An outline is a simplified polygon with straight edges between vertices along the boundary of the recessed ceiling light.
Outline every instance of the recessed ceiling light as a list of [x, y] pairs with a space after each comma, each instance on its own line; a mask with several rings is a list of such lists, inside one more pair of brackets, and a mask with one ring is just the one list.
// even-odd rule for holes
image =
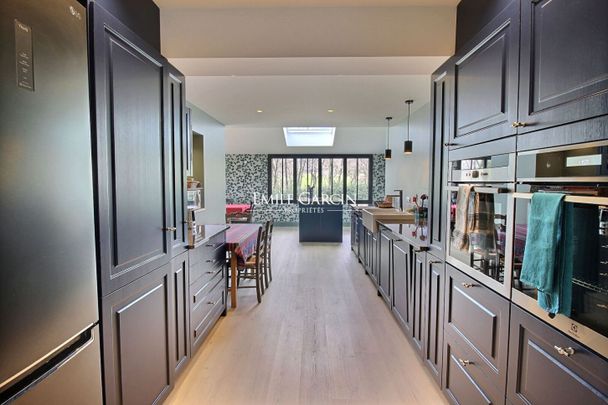
[[332, 113], [336, 111], [333, 109], [328, 109], [327, 111], [328, 113]]
[[283, 127], [286, 144], [289, 147], [330, 147], [334, 145], [335, 127]]
[[257, 113], [263, 113], [263, 110], [259, 109], [258, 108]]

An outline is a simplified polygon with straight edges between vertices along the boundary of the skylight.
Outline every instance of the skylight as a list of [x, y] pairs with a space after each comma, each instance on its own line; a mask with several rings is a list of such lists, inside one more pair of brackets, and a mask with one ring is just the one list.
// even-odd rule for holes
[[283, 127], [286, 144], [289, 147], [330, 147], [334, 145], [335, 127]]

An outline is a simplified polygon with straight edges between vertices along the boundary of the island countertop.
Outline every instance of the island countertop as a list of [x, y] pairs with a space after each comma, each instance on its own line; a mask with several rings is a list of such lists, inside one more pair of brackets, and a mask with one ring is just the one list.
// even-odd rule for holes
[[428, 237], [428, 228], [426, 220], [421, 220], [417, 222], [409, 224], [399, 224], [389, 223], [380, 220], [378, 222], [380, 226], [389, 229], [396, 237], [413, 245], [418, 248], [428, 248], [429, 244]]
[[188, 229], [189, 235], [188, 234], [189, 239], [188, 246], [189, 249], [194, 249], [209, 241], [212, 238], [221, 232], [226, 230], [231, 226], [228, 224], [210, 224], [208, 225], [197, 225]]

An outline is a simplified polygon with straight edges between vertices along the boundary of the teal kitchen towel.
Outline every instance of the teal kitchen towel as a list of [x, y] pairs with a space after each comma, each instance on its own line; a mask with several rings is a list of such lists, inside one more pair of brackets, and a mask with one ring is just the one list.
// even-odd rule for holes
[[548, 312], [554, 314], [560, 310], [560, 287], [562, 283], [560, 271], [563, 261], [561, 245], [563, 220], [563, 204], [564, 194], [556, 193], [535, 193], [532, 197], [529, 211], [526, 244], [520, 278], [521, 281], [534, 287], [538, 290], [538, 302], [541, 307]]

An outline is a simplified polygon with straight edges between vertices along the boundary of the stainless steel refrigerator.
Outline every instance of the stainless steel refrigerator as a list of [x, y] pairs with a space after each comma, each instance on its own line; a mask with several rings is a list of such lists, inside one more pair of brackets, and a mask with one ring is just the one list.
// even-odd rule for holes
[[76, 0], [0, 0], [0, 7], [0, 272], [0, 402], [59, 404], [96, 404], [102, 402], [99, 345], [92, 160], [89, 107], [86, 18], [85, 8]]

